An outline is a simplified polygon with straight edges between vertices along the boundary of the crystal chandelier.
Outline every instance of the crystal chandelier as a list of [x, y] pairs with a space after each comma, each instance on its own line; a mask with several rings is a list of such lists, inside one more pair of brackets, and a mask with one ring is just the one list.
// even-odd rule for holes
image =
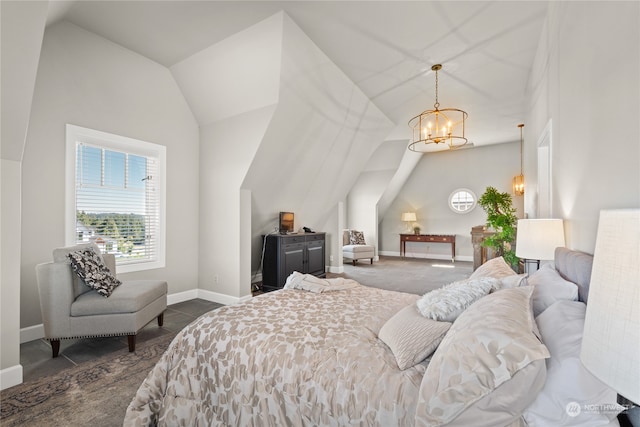
[[465, 145], [468, 141], [465, 135], [465, 121], [468, 115], [465, 111], [453, 108], [447, 108], [439, 109], [440, 105], [438, 101], [438, 71], [442, 69], [442, 64], [437, 64], [430, 67], [435, 73], [435, 101], [433, 110], [427, 110], [412, 118], [408, 123], [411, 128], [413, 133], [411, 142], [408, 147], [409, 150], [417, 152], [437, 151], [432, 144], [438, 145], [441, 144], [448, 146], [449, 149], [456, 149]]

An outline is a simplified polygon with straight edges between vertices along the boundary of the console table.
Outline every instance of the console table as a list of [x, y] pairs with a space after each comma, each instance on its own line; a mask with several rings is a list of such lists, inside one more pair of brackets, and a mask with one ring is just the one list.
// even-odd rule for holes
[[451, 259], [454, 263], [455, 255], [455, 235], [422, 234], [400, 234], [400, 255], [405, 257], [405, 248], [406, 242], [440, 243], [449, 243], [451, 246], [451, 251], [452, 255]]

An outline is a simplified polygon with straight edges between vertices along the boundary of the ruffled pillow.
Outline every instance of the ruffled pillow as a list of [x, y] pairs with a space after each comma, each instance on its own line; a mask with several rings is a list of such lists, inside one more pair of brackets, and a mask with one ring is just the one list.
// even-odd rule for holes
[[83, 280], [86, 285], [95, 290], [101, 295], [105, 297], [109, 297], [115, 288], [121, 284], [119, 280], [113, 276], [98, 254], [91, 249], [86, 249], [69, 253], [68, 256], [71, 262], [71, 266], [75, 273]]
[[491, 290], [500, 286], [500, 280], [489, 277], [481, 277], [473, 279], [471, 278], [455, 282], [438, 289], [431, 291], [421, 297], [416, 303], [419, 310], [423, 316], [438, 321], [453, 322], [463, 311], [477, 300], [490, 293]]

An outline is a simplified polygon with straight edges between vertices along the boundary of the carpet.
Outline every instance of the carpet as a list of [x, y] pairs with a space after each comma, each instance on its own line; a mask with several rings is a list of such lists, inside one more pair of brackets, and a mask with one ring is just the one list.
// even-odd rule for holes
[[175, 334], [167, 334], [138, 344], [135, 353], [129, 353], [127, 348], [91, 362], [83, 363], [75, 367], [66, 369], [56, 374], [18, 385], [0, 392], [0, 423], [1, 427], [18, 426], [40, 426], [47, 425], [100, 427], [105, 426], [121, 426], [128, 405], [151, 369], [164, 352]]
[[371, 264], [366, 260], [360, 261], [354, 266], [349, 263], [345, 262], [344, 267], [344, 273], [339, 274], [333, 273], [327, 273], [327, 277], [341, 277], [353, 279], [364, 285], [384, 289], [421, 295], [455, 281], [464, 279], [469, 277], [473, 271], [473, 262], [454, 262], [419, 258], [380, 256], [380, 260]]

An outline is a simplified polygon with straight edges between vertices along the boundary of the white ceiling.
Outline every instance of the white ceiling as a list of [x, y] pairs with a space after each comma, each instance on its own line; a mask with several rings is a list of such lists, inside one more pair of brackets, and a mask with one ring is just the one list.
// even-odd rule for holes
[[459, 2], [403, 1], [284, 1], [230, 1], [51, 1], [48, 21], [67, 20], [168, 67], [281, 10], [285, 11], [325, 53], [397, 126], [389, 136], [389, 140], [409, 138], [408, 119], [433, 106], [435, 84], [431, 64], [442, 63], [444, 68], [439, 74], [439, 100], [442, 108], [459, 108], [469, 112], [466, 134], [475, 146], [519, 140], [518, 124], [524, 121], [526, 108], [525, 90], [546, 14], [547, 2], [533, 1]]

